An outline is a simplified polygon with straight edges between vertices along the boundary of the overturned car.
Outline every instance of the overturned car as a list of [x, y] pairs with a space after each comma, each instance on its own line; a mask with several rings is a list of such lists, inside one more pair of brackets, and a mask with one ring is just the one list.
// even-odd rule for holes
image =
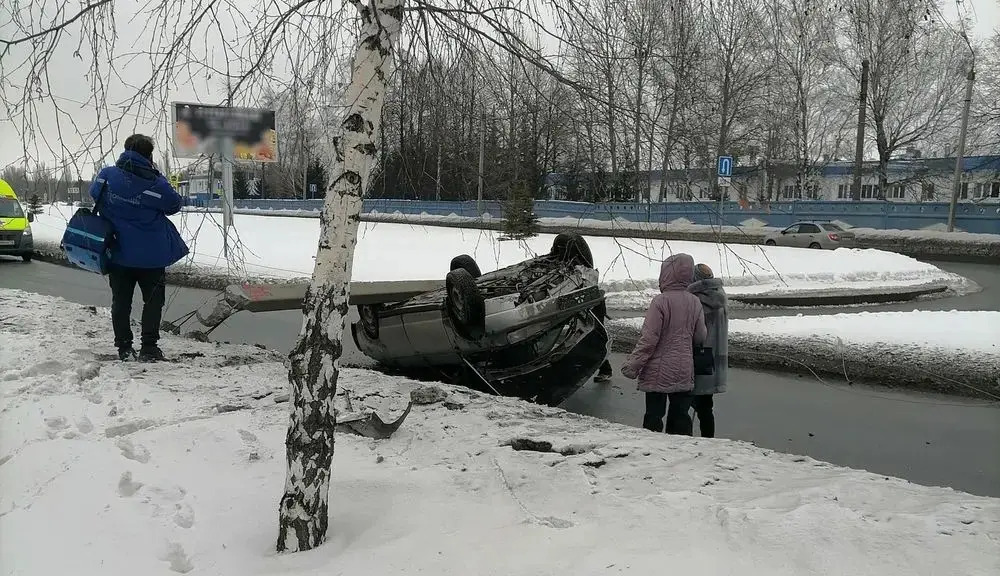
[[560, 404], [595, 374], [609, 352], [609, 335], [594, 310], [603, 310], [604, 299], [589, 247], [581, 236], [572, 232], [557, 235], [549, 253], [483, 275], [474, 259], [465, 254], [453, 258], [444, 287], [392, 303], [358, 305], [359, 320], [351, 325], [352, 336], [359, 350], [386, 367], [409, 372], [425, 370], [437, 377], [500, 395], [516, 397], [553, 406]]

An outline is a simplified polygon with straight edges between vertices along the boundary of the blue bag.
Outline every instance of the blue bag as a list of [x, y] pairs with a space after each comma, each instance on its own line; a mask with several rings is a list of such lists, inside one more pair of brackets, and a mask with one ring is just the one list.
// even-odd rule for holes
[[112, 223], [100, 214], [107, 185], [106, 181], [102, 179], [102, 187], [96, 199], [93, 211], [85, 207], [78, 209], [68, 222], [60, 246], [69, 261], [82, 269], [103, 275], [107, 274], [112, 245], [115, 240], [115, 232]]

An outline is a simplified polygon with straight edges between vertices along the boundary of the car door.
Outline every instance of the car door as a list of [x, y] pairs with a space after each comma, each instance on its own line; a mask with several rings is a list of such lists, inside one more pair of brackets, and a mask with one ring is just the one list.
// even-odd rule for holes
[[778, 245], [791, 247], [798, 246], [797, 240], [799, 229], [799, 224], [794, 224], [783, 230], [777, 242]]
[[818, 244], [822, 247], [823, 243], [821, 236], [822, 232], [818, 226], [814, 224], [804, 223], [799, 225], [798, 241], [798, 245], [802, 247], [808, 247], [813, 244]]

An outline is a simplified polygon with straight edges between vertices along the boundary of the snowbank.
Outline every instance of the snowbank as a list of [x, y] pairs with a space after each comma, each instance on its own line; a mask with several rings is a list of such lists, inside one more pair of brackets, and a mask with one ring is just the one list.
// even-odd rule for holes
[[[592, 236], [588, 238], [604, 288], [611, 293], [612, 305], [617, 300], [646, 303], [657, 290], [660, 262], [674, 252], [691, 253], [698, 262], [708, 263], [734, 294], [789, 293], [827, 289], [860, 290], [946, 284], [960, 292], [972, 289], [968, 280], [899, 254], [874, 250], [817, 251], [788, 248]], [[381, 223], [361, 223], [352, 277], [357, 281], [408, 280], [432, 280], [445, 278], [452, 256], [464, 253], [474, 256], [484, 270], [495, 269], [550, 250], [554, 234], [542, 234], [524, 241], [501, 241], [495, 231]], [[218, 214], [185, 212], [173, 218], [194, 252], [184, 264], [221, 272], [231, 277], [299, 278], [311, 275], [319, 230], [319, 220], [241, 215], [235, 216], [235, 249], [229, 259], [224, 256], [220, 219]], [[60, 240], [68, 214], [49, 212], [36, 220], [36, 243], [52, 245]]]
[[[272, 354], [250, 347], [219, 346], [168, 338], [163, 343], [168, 356], [188, 355], [181, 364], [124, 364], [106, 360], [108, 312], [17, 291], [0, 290], [0, 403], [0, 545], [5, 573], [28, 575], [205, 575], [436, 574], [647, 574], [665, 569], [701, 575], [996, 574], [1000, 501], [947, 489], [930, 488], [732, 441], [671, 437], [524, 403], [441, 386], [450, 395], [444, 403], [416, 407], [392, 439], [377, 441], [343, 433], [338, 436], [332, 481], [329, 541], [315, 552], [275, 555], [277, 507], [284, 481], [285, 368]], [[368, 404], [390, 419], [397, 414], [415, 383], [368, 371], [347, 369], [340, 380], [356, 405]]]
[[[912, 387], [978, 397], [1000, 399], [1000, 311], [927, 311], [915, 310], [910, 312], [866, 312], [829, 315], [803, 315], [729, 320], [730, 358], [733, 365], [823, 372], [851, 380], [860, 380], [880, 384]], [[616, 346], [620, 351], [630, 351], [642, 323], [642, 317], [611, 320], [608, 325], [621, 339]]]
[[[669, 222], [634, 222], [619, 218], [610, 221], [587, 218], [559, 217], [539, 217], [540, 228], [547, 232], [574, 229], [586, 234], [646, 237], [671, 240], [722, 242], [734, 244], [762, 244], [766, 235], [779, 229], [754, 218], [743, 220], [737, 225], [718, 226], [695, 224], [682, 217]], [[918, 230], [889, 230], [849, 227], [856, 235], [857, 247], [887, 250], [922, 259], [943, 259], [959, 261], [1000, 262], [1000, 235], [968, 233], [963, 231], [947, 232], [942, 223], [933, 228]], [[500, 229], [500, 219], [489, 217], [480, 218], [453, 214], [446, 215], [383, 213], [373, 210], [362, 215], [363, 220], [374, 222], [404, 223], [471, 228]], [[245, 214], [318, 218], [318, 211], [298, 209], [294, 210], [243, 209], [236, 212]]]

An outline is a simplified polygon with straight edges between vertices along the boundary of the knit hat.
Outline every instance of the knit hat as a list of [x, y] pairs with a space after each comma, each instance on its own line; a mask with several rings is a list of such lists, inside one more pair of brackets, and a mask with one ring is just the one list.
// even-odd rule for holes
[[694, 280], [697, 281], [713, 278], [714, 276], [712, 269], [707, 265], [703, 263], [695, 265], [694, 272]]

